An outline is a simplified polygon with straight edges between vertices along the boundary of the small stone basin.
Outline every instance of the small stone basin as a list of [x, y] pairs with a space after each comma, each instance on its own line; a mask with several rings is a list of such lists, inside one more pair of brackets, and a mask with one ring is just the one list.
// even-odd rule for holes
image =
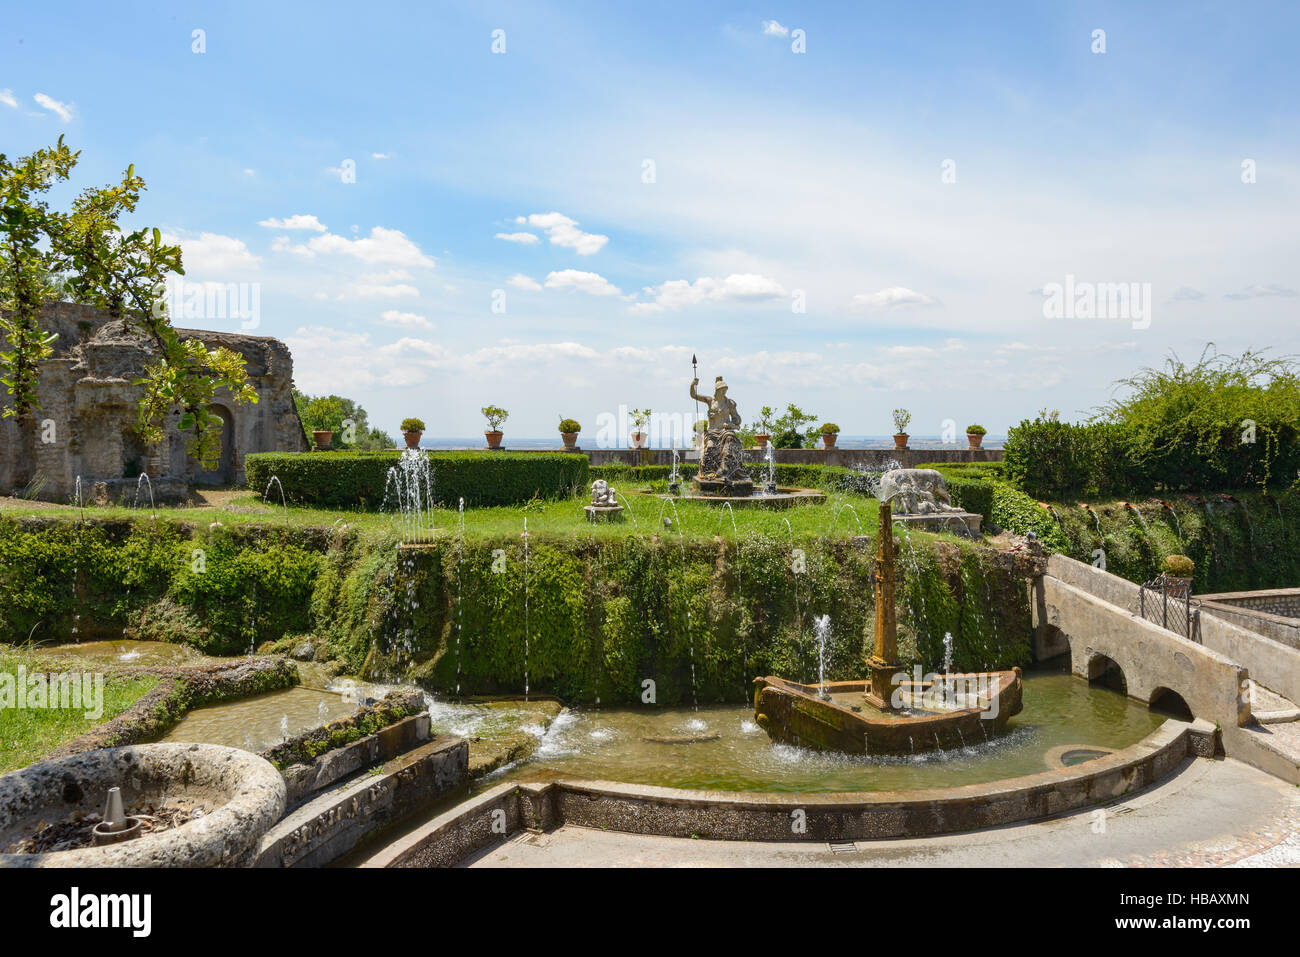
[[109, 787], [121, 787], [123, 802], [129, 807], [144, 802], [204, 808], [203, 816], [174, 828], [116, 844], [43, 853], [21, 854], [0, 853], [0, 867], [224, 867], [250, 866], [261, 837], [284, 812], [286, 789], [280, 773], [265, 759], [243, 750], [218, 746], [180, 743], [139, 745], [91, 751], [41, 762], [0, 777], [0, 849], [32, 835], [42, 822], [54, 823], [78, 811], [101, 812]]

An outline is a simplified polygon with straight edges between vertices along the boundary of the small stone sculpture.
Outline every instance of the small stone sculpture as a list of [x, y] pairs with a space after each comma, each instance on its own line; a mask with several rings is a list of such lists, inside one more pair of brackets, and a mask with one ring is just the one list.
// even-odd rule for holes
[[893, 500], [893, 512], [902, 515], [923, 515], [947, 512], [961, 512], [960, 508], [953, 505], [943, 477], [936, 469], [895, 469], [885, 473], [880, 481], [879, 497], [883, 501], [897, 495]]
[[610, 487], [604, 479], [597, 479], [592, 484], [591, 490], [592, 496], [591, 505], [598, 507], [612, 507], [618, 505], [616, 490]]

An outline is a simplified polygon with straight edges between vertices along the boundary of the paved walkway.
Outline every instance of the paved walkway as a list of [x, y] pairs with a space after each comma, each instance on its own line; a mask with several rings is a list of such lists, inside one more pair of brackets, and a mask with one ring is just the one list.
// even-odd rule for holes
[[1232, 759], [1194, 760], [1160, 786], [1100, 811], [1088, 811], [1037, 823], [925, 839], [864, 842], [834, 848], [824, 843], [733, 842], [645, 836], [564, 826], [548, 834], [521, 833], [462, 862], [463, 867], [602, 867], [888, 866], [892, 867], [1035, 866], [1300, 866], [1300, 789]]

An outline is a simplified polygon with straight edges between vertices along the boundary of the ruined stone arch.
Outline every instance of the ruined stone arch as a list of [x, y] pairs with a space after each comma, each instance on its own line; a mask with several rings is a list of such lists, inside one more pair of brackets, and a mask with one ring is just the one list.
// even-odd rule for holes
[[1089, 660], [1087, 666], [1087, 677], [1090, 685], [1096, 685], [1109, 688], [1124, 694], [1128, 693], [1127, 679], [1120, 664], [1110, 657], [1096, 652]]
[[1176, 719], [1190, 721], [1195, 716], [1186, 701], [1181, 694], [1167, 687], [1159, 686], [1152, 692], [1148, 705], [1149, 709], [1166, 714]]

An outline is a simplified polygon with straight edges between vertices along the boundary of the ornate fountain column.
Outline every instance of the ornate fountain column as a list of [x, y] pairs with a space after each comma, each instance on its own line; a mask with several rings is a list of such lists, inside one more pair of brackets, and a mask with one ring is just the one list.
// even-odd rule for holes
[[874, 652], [868, 662], [870, 673], [869, 689], [863, 695], [869, 704], [882, 711], [892, 711], [893, 676], [900, 670], [897, 660], [897, 631], [895, 599], [896, 561], [899, 549], [892, 532], [892, 506], [888, 500], [880, 502], [878, 518], [878, 542], [874, 580], [875, 614]]

